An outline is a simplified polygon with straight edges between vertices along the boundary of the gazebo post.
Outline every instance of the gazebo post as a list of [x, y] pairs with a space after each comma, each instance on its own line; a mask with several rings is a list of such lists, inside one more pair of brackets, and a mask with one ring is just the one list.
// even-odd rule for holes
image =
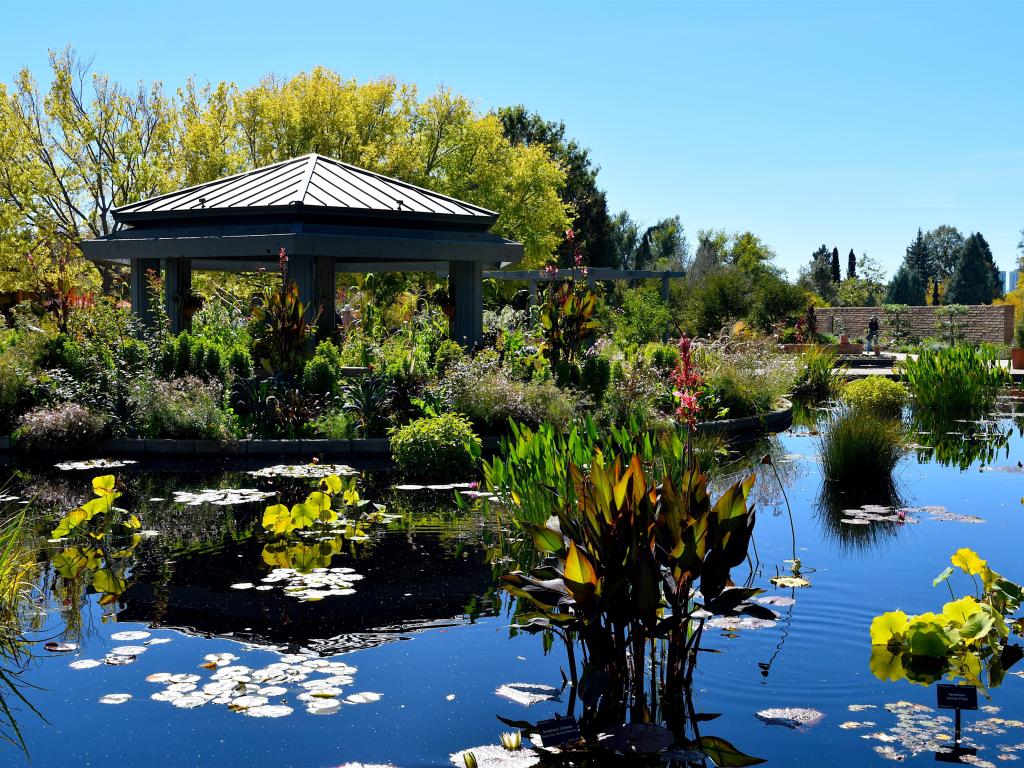
[[331, 335], [336, 327], [336, 317], [335, 260], [333, 256], [318, 256], [299, 254], [295, 255], [289, 254], [288, 269], [289, 276], [297, 285], [300, 299], [307, 309], [307, 319], [311, 321], [319, 315], [317, 322], [317, 337], [322, 339]]
[[451, 261], [449, 267], [449, 292], [453, 305], [454, 312], [450, 327], [450, 337], [469, 348], [483, 344], [483, 327], [482, 264], [476, 261]]
[[164, 273], [164, 299], [166, 311], [170, 322], [170, 331], [175, 334], [191, 329], [191, 313], [186, 311], [186, 299], [191, 294], [192, 286], [192, 268], [191, 259], [185, 258], [161, 260]]
[[154, 323], [154, 316], [150, 303], [149, 288], [146, 275], [150, 269], [159, 274], [161, 260], [152, 258], [137, 258], [130, 260], [131, 271], [130, 278], [130, 298], [133, 311], [146, 327], [151, 327]]

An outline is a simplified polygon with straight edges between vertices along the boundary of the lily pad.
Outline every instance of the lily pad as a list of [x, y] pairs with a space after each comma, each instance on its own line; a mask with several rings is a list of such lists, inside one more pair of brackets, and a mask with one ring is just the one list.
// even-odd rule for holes
[[99, 700], [99, 703], [104, 704], [121, 704], [131, 700], [132, 695], [127, 693], [115, 693], [102, 696]]
[[69, 667], [76, 670], [93, 668], [99, 666], [101, 666], [102, 662], [97, 660], [89, 659], [80, 659], [70, 663]]
[[458, 768], [466, 768], [465, 755], [471, 752], [480, 768], [530, 768], [539, 764], [540, 760], [539, 754], [535, 750], [525, 747], [511, 752], [498, 745], [484, 745], [460, 751], [450, 755], [450, 763]]
[[63, 471], [82, 470], [95, 470], [115, 468], [136, 464], [136, 460], [115, 460], [101, 458], [96, 459], [77, 461], [68, 461], [55, 464], [55, 467]]
[[256, 477], [321, 478], [332, 475], [345, 476], [352, 476], [359, 475], [358, 471], [347, 465], [335, 464], [318, 464], [290, 465], [283, 464], [266, 467], [248, 472], [248, 474]]
[[121, 631], [111, 635], [111, 639], [117, 641], [132, 641], [143, 640], [150, 637], [151, 633], [144, 631]]
[[51, 641], [44, 644], [44, 649], [49, 652], [56, 653], [63, 653], [72, 652], [78, 649], [78, 644], [74, 643], [62, 643], [54, 641]]
[[559, 699], [560, 691], [550, 685], [529, 683], [517, 683], [502, 684], [495, 691], [496, 695], [526, 706], [545, 701], [554, 701]]
[[757, 712], [755, 717], [770, 725], [779, 725], [794, 729], [799, 728], [812, 727], [820, 722], [825, 715], [818, 710], [807, 708], [771, 708]]
[[810, 587], [811, 583], [805, 578], [797, 576], [777, 576], [769, 579], [769, 582], [776, 586], [786, 588], [797, 588]]

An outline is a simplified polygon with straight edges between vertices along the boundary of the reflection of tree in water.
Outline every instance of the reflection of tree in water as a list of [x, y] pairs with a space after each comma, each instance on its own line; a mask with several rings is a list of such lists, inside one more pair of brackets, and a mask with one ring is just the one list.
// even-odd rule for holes
[[823, 537], [836, 543], [841, 551], [867, 550], [899, 535], [905, 526], [899, 522], [873, 521], [866, 524], [849, 524], [841, 521], [849, 518], [848, 512], [870, 505], [891, 508], [899, 508], [905, 503], [891, 478], [880, 486], [857, 492], [845, 491], [827, 483], [823, 483], [815, 508], [815, 515], [820, 525]]
[[926, 411], [913, 411], [911, 418], [911, 434], [915, 442], [914, 447], [919, 463], [933, 460], [944, 466], [954, 466], [964, 471], [977, 461], [984, 466], [1009, 455], [1009, 441], [1012, 431], [1011, 423], [1003, 419], [981, 415], [974, 418], [953, 419], [940, 417]]
[[[779, 516], [785, 512], [785, 503], [780, 482], [787, 488], [791, 488], [806, 470], [800, 466], [799, 457], [787, 454], [784, 445], [777, 435], [768, 435], [734, 446], [728, 459], [709, 469], [710, 485], [714, 493], [719, 493], [738, 480], [753, 473], [757, 478], [751, 491], [750, 501], [763, 513], [768, 512], [773, 516]], [[762, 463], [762, 458], [767, 455], [771, 460], [771, 465]], [[774, 475], [777, 470], [778, 478]]]

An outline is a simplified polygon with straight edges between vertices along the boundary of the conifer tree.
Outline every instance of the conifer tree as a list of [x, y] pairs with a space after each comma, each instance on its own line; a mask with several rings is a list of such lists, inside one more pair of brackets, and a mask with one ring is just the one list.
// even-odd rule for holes
[[834, 284], [841, 282], [841, 274], [839, 252], [837, 247], [834, 247], [831, 256], [831, 279]]
[[946, 297], [947, 302], [951, 304], [989, 304], [997, 294], [996, 283], [993, 278], [991, 252], [983, 237], [978, 234], [972, 234], [965, 242], [961, 255], [950, 281]]
[[847, 270], [847, 279], [856, 279], [857, 275], [856, 271], [857, 261], [854, 250], [851, 248], [848, 255]]

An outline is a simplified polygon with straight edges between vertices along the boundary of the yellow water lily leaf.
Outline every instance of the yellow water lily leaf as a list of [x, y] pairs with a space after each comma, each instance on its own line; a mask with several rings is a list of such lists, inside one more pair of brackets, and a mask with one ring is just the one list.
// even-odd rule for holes
[[873, 646], [887, 646], [896, 638], [902, 639], [906, 631], [909, 622], [907, 614], [902, 611], [892, 611], [881, 614], [873, 619], [870, 629], [871, 642]]
[[976, 575], [981, 573], [983, 568], [987, 566], [987, 561], [982, 559], [972, 550], [968, 548], [961, 548], [951, 556], [951, 561], [953, 565], [958, 567], [966, 573], [970, 575]]
[[116, 481], [114, 475], [105, 475], [92, 478], [92, 487], [95, 494], [100, 497], [109, 495], [114, 492], [116, 485]]
[[970, 596], [965, 596], [959, 600], [948, 602], [943, 606], [943, 615], [947, 621], [957, 626], [962, 625], [982, 609], [976, 600]]
[[893, 682], [906, 678], [906, 672], [902, 662], [901, 654], [892, 652], [882, 646], [873, 646], [869, 663], [870, 671], [880, 680]]
[[769, 579], [770, 583], [776, 586], [786, 588], [799, 588], [811, 586], [811, 582], [804, 578], [796, 576], [777, 576]]

